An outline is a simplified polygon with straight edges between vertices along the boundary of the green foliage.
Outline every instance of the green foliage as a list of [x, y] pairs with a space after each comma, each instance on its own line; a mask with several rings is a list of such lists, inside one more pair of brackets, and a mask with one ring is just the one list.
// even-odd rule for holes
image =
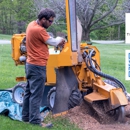
[[13, 9], [12, 10], [15, 14], [17, 22], [18, 21], [29, 21], [29, 22], [33, 20], [33, 18], [37, 15], [35, 13], [36, 11], [34, 7], [34, 4], [32, 0], [29, 0], [25, 2], [25, 0], [19, 0], [21, 1], [17, 0], [13, 0], [12, 5]]
[[[0, 34], [12, 34], [25, 32], [27, 26], [29, 22], [36, 19], [38, 17], [36, 16], [39, 8], [39, 3], [45, 7], [49, 6], [49, 0], [38, 0], [34, 2], [33, 0], [26, 0], [28, 1], [22, 0], [0, 0]], [[119, 37], [118, 30], [118, 26], [115, 26], [104, 29], [93, 31], [95, 32], [91, 32], [90, 37], [92, 39], [100, 39], [105, 40], [112, 39], [112, 40], [116, 39], [120, 40], [125, 39], [125, 26], [126, 25], [122, 24], [120, 30], [120, 35]], [[50, 32], [52, 32], [56, 37], [57, 33], [58, 32], [62, 32], [66, 34], [67, 34], [66, 29], [66, 25], [62, 23], [65, 23], [65, 16], [63, 16], [59, 13], [63, 11], [59, 10], [60, 12], [57, 14], [56, 14], [58, 17], [58, 21], [55, 22], [58, 22], [54, 24], [47, 30]], [[87, 37], [86, 34], [89, 33], [88, 29], [93, 29], [93, 27], [104, 26], [108, 25], [108, 23], [113, 21], [117, 21], [117, 17], [118, 18], [120, 19], [121, 17], [113, 15], [110, 15], [104, 19], [101, 20], [91, 28], [83, 29], [83, 33], [85, 38]], [[93, 20], [94, 21], [102, 16], [108, 9], [110, 6], [111, 8], [115, 1], [116, 0], [111, 1], [111, 0], [106, 1], [108, 2], [107, 4], [103, 4], [103, 1], [100, 6], [101, 8], [102, 9], [99, 8], [95, 13]], [[86, 16], [85, 16], [85, 12], [79, 12], [79, 18], [81, 17], [80, 21], [81, 20], [83, 27], [84, 28], [88, 22], [90, 17], [87, 18], [87, 16], [89, 16], [90, 13], [86, 13], [89, 14]], [[115, 12], [120, 12], [122, 9], [122, 3], [126, 0], [119, 0], [118, 4], [115, 10], [117, 11]], [[88, 1], [90, 2], [90, 6], [94, 7], [94, 1]], [[57, 12], [57, 9], [59, 8], [53, 7], [56, 9], [53, 11]], [[83, 21], [82, 23], [82, 19], [87, 19], [87, 21]], [[84, 15], [86, 18], [82, 18]], [[86, 31], [87, 33], [84, 32]]]
[[121, 29], [120, 37], [121, 41], [123, 39], [124, 41], [125, 37], [125, 24], [121, 25], [120, 31]]
[[[124, 35], [122, 36], [123, 32], [124, 34], [124, 28], [122, 28], [123, 30], [118, 30], [118, 25], [119, 25], [123, 26], [125, 22], [125, 17], [124, 19], [125, 13], [125, 9], [123, 8], [123, 4], [124, 0], [105, 0], [98, 4], [101, 5], [98, 7], [98, 5], [94, 8], [97, 8], [95, 11], [95, 15], [94, 13], [93, 18], [90, 24], [92, 23], [92, 26], [86, 28], [88, 29], [85, 30], [89, 30], [90, 28], [90, 32], [93, 34], [90, 34], [90, 37], [105, 40], [115, 40], [113, 39], [119, 40], [123, 39], [124, 41]], [[91, 16], [90, 15], [87, 19], [91, 18]], [[93, 30], [97, 30], [92, 33]], [[93, 2], [93, 6], [95, 5]], [[94, 1], [97, 2], [99, 1]], [[85, 13], [88, 14], [90, 13]], [[105, 29], [102, 29], [103, 28]], [[99, 36], [96, 36], [97, 35]], [[87, 36], [86, 37], [87, 39]]]
[[54, 35], [55, 37], [57, 34], [57, 32], [61, 32], [65, 34], [67, 33], [66, 28], [66, 24], [54, 24], [47, 29], [48, 32], [52, 32]]
[[[98, 36], [96, 31], [92, 31], [90, 34], [90, 39], [100, 39], [98, 37], [100, 36]], [[98, 32], [98, 34], [99, 34], [99, 33]]]
[[36, 12], [33, 1], [31, 0], [26, 1], [22, 0], [3, 0], [0, 4], [0, 33], [5, 34], [9, 34], [25, 32], [26, 26], [28, 23], [34, 19], [36, 19], [36, 15], [35, 11]]
[[65, 34], [67, 34], [67, 30], [63, 30], [61, 31]]
[[[125, 38], [125, 25], [123, 24], [120, 25], [112, 26], [104, 29], [96, 30], [90, 33], [90, 37], [91, 39], [106, 40], [124, 40]], [[120, 31], [118, 30], [120, 27]]]

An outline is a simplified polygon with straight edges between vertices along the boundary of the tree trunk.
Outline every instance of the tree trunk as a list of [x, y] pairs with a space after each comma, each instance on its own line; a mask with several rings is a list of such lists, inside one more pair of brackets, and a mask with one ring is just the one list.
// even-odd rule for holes
[[90, 41], [90, 30], [88, 29], [83, 29], [83, 33], [82, 38], [83, 41]]

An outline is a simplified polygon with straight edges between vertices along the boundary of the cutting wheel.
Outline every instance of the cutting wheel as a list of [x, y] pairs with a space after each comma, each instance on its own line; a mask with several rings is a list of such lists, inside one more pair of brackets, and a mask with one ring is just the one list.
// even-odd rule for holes
[[121, 122], [125, 122], [125, 115], [126, 117], [125, 111], [125, 107], [124, 106], [120, 106], [118, 109], [118, 121]]
[[92, 108], [93, 108], [95, 112], [95, 116], [94, 117], [101, 123], [112, 123], [116, 121], [121, 123], [125, 122], [125, 106], [121, 106], [117, 108], [110, 111], [108, 111], [109, 107], [109, 105], [108, 101], [97, 101], [99, 102], [95, 102], [92, 104]]

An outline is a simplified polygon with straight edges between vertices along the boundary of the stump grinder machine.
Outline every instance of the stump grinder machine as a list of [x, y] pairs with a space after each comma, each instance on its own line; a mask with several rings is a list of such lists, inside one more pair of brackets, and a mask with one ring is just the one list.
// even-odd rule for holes
[[[82, 27], [80, 21], [76, 15], [76, 0], [65, 0], [66, 10], [67, 35], [66, 43], [64, 48], [58, 48], [57, 50], [52, 48], [48, 49], [50, 53], [49, 58], [47, 65], [47, 71], [46, 75], [47, 75], [45, 86], [45, 91], [43, 95], [43, 100], [42, 105], [48, 106], [54, 115], [59, 115], [64, 114], [70, 109], [80, 104], [83, 100], [93, 108], [97, 111], [96, 106], [100, 106], [102, 108], [102, 112], [110, 116], [115, 117], [115, 119], [121, 122], [124, 122], [125, 116], [125, 107], [128, 103], [128, 95], [126, 89], [122, 83], [116, 78], [102, 72], [100, 68], [100, 53], [98, 49], [94, 46], [90, 44], [85, 43], [81, 43], [82, 31]], [[11, 39], [12, 49], [12, 57], [16, 65], [24, 65], [25, 63], [27, 54], [26, 49], [26, 34], [14, 34]], [[22, 99], [23, 101], [25, 83], [19, 81], [26, 81], [26, 77], [17, 77], [16, 79], [19, 83], [13, 88], [14, 93], [13, 94], [14, 100], [20, 104], [22, 104]]]

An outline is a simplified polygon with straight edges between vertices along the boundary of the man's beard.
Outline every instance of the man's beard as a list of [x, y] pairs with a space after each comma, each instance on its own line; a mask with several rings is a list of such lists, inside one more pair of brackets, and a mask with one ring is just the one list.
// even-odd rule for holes
[[43, 27], [46, 29], [49, 27], [44, 24], [42, 24], [42, 28]]

